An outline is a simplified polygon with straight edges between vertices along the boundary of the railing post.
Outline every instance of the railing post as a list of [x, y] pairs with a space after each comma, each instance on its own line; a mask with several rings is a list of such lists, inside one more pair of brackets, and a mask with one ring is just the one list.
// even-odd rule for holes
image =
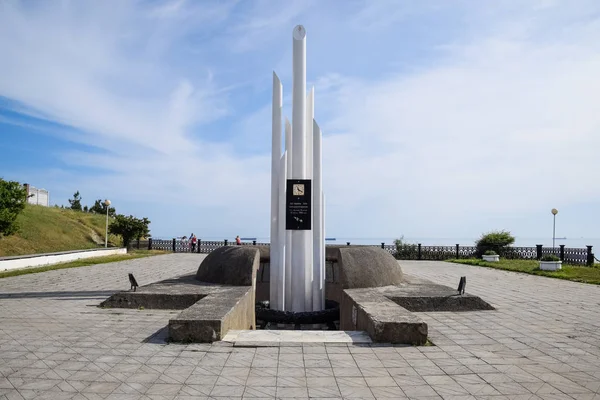
[[456, 259], [459, 259], [460, 258], [459, 253], [459, 244], [456, 244]]
[[197, 252], [197, 253], [201, 253], [201, 239], [198, 239], [197, 242], [197, 247], [198, 245]]
[[347, 242], [347, 246], [350, 246], [350, 242]]
[[253, 245], [256, 246], [256, 240], [253, 240]]
[[560, 249], [560, 260], [564, 262], [565, 252], [565, 246], [566, 245], [563, 244], [559, 245]]
[[536, 259], [539, 260], [542, 258], [542, 246], [544, 246], [540, 244], [536, 244], [536, 250], [537, 256], [536, 254]]
[[228, 246], [228, 240], [226, 239], [224, 239], [224, 246]]
[[175, 252], [176, 252], [176, 238], [173, 238], [172, 241], [172, 251]]
[[385, 244], [383, 241], [381, 244], [381, 248], [384, 249], [385, 249]]
[[148, 243], [148, 250], [152, 250], [152, 238], [149, 238]]
[[587, 266], [593, 266], [594, 262], [594, 256], [592, 252], [592, 250], [593, 246], [589, 245], [587, 245]]
[[421, 244], [422, 243], [418, 243], [418, 250], [417, 259], [420, 260], [422, 259]]

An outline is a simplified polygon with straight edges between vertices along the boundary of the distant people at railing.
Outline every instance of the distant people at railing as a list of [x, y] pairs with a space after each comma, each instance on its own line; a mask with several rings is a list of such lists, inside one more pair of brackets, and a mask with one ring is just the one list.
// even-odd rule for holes
[[182, 251], [185, 252], [187, 251], [188, 245], [188, 240], [187, 236], [183, 236], [181, 239], [181, 243]]
[[240, 236], [238, 236], [240, 235], [236, 236], [236, 245], [240, 245], [242, 244]]
[[192, 232], [191, 237], [191, 251], [194, 252], [195, 252], [197, 242], [197, 238], [196, 237]]

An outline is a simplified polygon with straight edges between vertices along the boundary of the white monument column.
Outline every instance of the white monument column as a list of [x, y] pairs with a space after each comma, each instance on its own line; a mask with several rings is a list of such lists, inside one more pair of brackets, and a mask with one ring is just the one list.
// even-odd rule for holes
[[322, 300], [323, 282], [325, 277], [322, 276], [324, 260], [323, 261], [324, 242], [323, 229], [322, 184], [321, 163], [322, 159], [321, 140], [321, 131], [317, 123], [312, 119], [312, 136], [310, 139], [313, 144], [313, 156], [312, 160], [313, 166], [312, 196], [313, 212], [312, 217], [313, 249], [313, 267], [312, 274], [313, 278], [312, 285], [312, 311], [318, 311], [323, 309]]
[[321, 191], [322, 195], [321, 207], [322, 213], [321, 236], [322, 237], [321, 248], [321, 254], [322, 266], [321, 264], [322, 288], [323, 288], [321, 293], [322, 299], [322, 309], [325, 310], [326, 288], [326, 247], [325, 240], [326, 236], [325, 225], [325, 212], [326, 208], [325, 207], [326, 202], [325, 201], [325, 194]]
[[[285, 274], [285, 311], [292, 311], [292, 231], [285, 230]], [[285, 122], [285, 149], [287, 161], [286, 164], [286, 179], [292, 179], [292, 129], [289, 121], [286, 117]], [[280, 214], [280, 218], [283, 222], [285, 228], [285, 204], [284, 207], [284, 212]], [[283, 191], [287, 190], [284, 185]]]
[[278, 213], [277, 242], [279, 246], [277, 253], [277, 262], [278, 268], [276, 286], [276, 302], [272, 308], [279, 310], [286, 310], [286, 283], [289, 279], [286, 275], [286, 271], [285, 264], [287, 248], [286, 243], [285, 216], [286, 189], [287, 171], [287, 151], [285, 151], [279, 162], [278, 189]]
[[[314, 162], [313, 153], [313, 131], [314, 109], [314, 88], [311, 89], [306, 99], [306, 119], [305, 123], [306, 151], [306, 173], [305, 177], [312, 180], [311, 196], [310, 203], [311, 229], [308, 234], [305, 250], [307, 263], [305, 265], [305, 311], [314, 311], [313, 301], [314, 299], [314, 279], [318, 278], [314, 276], [313, 255], [313, 233], [319, 231], [314, 223], [314, 215], [316, 211], [316, 206], [313, 200], [314, 194], [317, 189], [314, 184], [313, 175], [313, 166]], [[320, 301], [316, 306], [320, 311]]]
[[312, 87], [306, 98], [306, 119], [305, 123], [306, 149], [306, 179], [313, 179], [313, 134], [314, 106], [314, 87]]
[[283, 283], [283, 275], [281, 271], [283, 268], [283, 264], [279, 264], [279, 252], [283, 243], [280, 242], [278, 233], [279, 199], [279, 176], [281, 152], [281, 135], [282, 85], [277, 75], [273, 72], [272, 116], [272, 147], [271, 180], [271, 212], [270, 237], [270, 304], [274, 306], [280, 303], [278, 296], [278, 286]]
[[[299, 25], [294, 28], [293, 39], [293, 79], [292, 98], [293, 102], [292, 109], [292, 179], [306, 179], [306, 128], [305, 124], [306, 114], [306, 33], [303, 26]], [[306, 288], [305, 276], [308, 261], [306, 255], [307, 232], [302, 230], [294, 230], [292, 234], [292, 277], [293, 281], [292, 288], [292, 311], [297, 312], [306, 311], [305, 298], [310, 289]]]

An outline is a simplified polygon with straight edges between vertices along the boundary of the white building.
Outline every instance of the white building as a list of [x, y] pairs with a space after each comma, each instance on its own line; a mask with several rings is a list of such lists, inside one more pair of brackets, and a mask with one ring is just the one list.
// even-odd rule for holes
[[27, 202], [30, 204], [39, 205], [49, 207], [49, 192], [44, 189], [39, 189], [30, 185], [26, 183], [24, 186], [27, 191]]

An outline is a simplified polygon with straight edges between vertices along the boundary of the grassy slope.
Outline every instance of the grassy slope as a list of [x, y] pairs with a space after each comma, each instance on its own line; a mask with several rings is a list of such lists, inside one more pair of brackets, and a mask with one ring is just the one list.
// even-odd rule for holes
[[488, 262], [477, 259], [461, 259], [459, 260], [447, 260], [450, 262], [473, 265], [518, 272], [561, 279], [593, 284], [600, 284], [600, 265], [597, 264], [591, 267], [587, 267], [567, 265], [563, 264], [561, 270], [555, 271], [544, 271], [539, 269], [539, 262], [534, 260], [513, 260], [501, 259], [500, 262]]
[[[19, 233], [0, 239], [0, 256], [8, 256], [95, 248], [100, 247], [93, 239], [103, 242], [106, 222], [105, 216], [51, 207], [46, 207], [31, 205], [27, 205], [26, 210], [18, 217]], [[118, 237], [109, 234], [109, 245], [120, 246], [121, 242]]]

